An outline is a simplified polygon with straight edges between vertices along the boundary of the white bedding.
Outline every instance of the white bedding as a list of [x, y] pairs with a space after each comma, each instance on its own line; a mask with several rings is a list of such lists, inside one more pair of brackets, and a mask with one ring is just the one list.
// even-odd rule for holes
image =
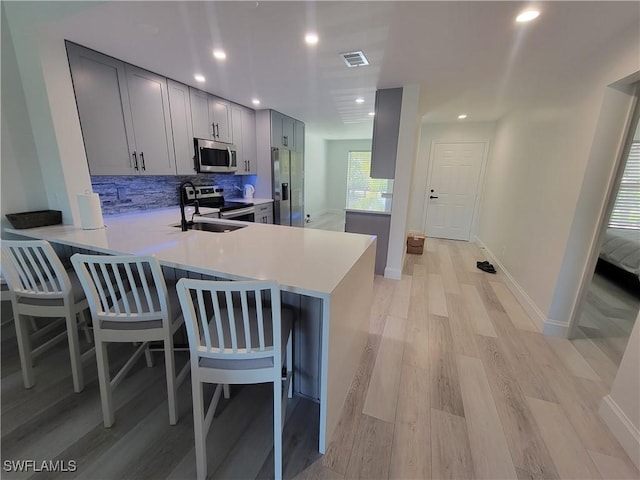
[[613, 228], [608, 228], [605, 234], [605, 238], [599, 255], [602, 259], [636, 275], [640, 275], [640, 230]]

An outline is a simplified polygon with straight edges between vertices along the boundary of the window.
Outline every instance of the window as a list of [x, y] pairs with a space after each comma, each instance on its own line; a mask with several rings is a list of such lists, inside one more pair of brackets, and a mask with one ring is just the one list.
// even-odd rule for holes
[[371, 151], [350, 151], [348, 155], [347, 193], [346, 204], [346, 208], [376, 211], [390, 211], [392, 188], [393, 190], [393, 180], [387, 179], [374, 179], [370, 177], [371, 155]]
[[609, 225], [610, 227], [640, 230], [640, 142], [634, 142], [631, 147], [617, 196], [611, 216]]

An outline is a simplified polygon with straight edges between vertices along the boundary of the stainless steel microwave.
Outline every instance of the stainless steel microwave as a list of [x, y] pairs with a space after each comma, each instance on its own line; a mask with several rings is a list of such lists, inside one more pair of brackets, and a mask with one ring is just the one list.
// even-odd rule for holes
[[236, 150], [234, 145], [196, 138], [194, 139], [195, 153], [195, 158], [196, 170], [199, 172], [235, 172], [237, 168]]

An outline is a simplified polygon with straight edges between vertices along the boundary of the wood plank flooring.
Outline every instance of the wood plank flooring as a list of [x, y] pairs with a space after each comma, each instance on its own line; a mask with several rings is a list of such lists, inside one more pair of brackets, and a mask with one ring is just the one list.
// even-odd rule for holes
[[[573, 342], [542, 336], [509, 291], [500, 272], [495, 276], [475, 269], [475, 261], [486, 259], [474, 243], [428, 239], [424, 255], [408, 255], [402, 281], [375, 278], [369, 337], [336, 430], [324, 457], [317, 452], [319, 405], [298, 396], [289, 402], [284, 433], [284, 477], [300, 479], [430, 479], [522, 479], [526, 478], [639, 479], [640, 475], [596, 412], [615, 372], [610, 356], [593, 344]], [[12, 323], [1, 328], [2, 460], [76, 460], [78, 467], [76, 472], [2, 472], [2, 478], [172, 479], [195, 478], [190, 382], [179, 388], [179, 422], [175, 427], [168, 424], [164, 368], [159, 354], [154, 368], [146, 368], [142, 359], [116, 391], [116, 423], [110, 430], [102, 427], [94, 358], [85, 363], [86, 389], [80, 394], [73, 394], [67, 349], [63, 342], [36, 363], [36, 387], [23, 390]], [[207, 441], [209, 478], [272, 478], [271, 386], [233, 387], [231, 400], [222, 400]], [[115, 347], [109, 358], [121, 363], [129, 346]], [[186, 353], [178, 354], [178, 366], [186, 360]]]

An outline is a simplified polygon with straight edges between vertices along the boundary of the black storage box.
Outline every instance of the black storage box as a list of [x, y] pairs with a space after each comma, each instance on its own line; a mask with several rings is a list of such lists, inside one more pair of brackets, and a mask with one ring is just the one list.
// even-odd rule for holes
[[24, 229], [44, 226], [62, 224], [62, 212], [55, 210], [44, 210], [42, 211], [24, 212], [20, 213], [6, 214], [6, 217], [15, 229]]

